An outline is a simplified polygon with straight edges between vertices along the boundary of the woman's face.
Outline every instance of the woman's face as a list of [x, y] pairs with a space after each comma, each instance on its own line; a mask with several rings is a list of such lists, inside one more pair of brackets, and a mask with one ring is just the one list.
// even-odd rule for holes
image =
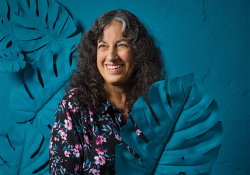
[[134, 69], [134, 62], [136, 55], [130, 46], [130, 40], [123, 37], [121, 33], [122, 27], [122, 22], [113, 21], [108, 25], [104, 27], [102, 38], [98, 39], [97, 52], [97, 65], [98, 69], [105, 81], [105, 85], [111, 85], [126, 86], [131, 76]]

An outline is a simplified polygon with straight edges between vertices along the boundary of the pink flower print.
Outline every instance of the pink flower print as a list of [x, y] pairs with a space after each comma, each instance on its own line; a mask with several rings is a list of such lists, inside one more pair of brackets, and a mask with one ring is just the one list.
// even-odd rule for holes
[[86, 143], [89, 144], [89, 140], [88, 136], [84, 136]]
[[65, 113], [67, 114], [67, 119], [71, 121], [72, 120], [69, 112]]
[[72, 94], [71, 94], [67, 97], [72, 98]]
[[91, 173], [94, 175], [100, 175], [100, 170], [95, 170]]
[[51, 140], [50, 143], [49, 147], [51, 150], [53, 142]]
[[85, 168], [85, 163], [83, 163], [83, 168]]
[[65, 129], [66, 127], [69, 131], [70, 130], [72, 129], [72, 125], [70, 121], [65, 119], [64, 121], [65, 123]]
[[88, 107], [89, 111], [89, 114], [92, 115], [94, 114], [92, 110], [89, 108]]
[[96, 168], [91, 168], [89, 172], [90, 173], [92, 173], [95, 169]]
[[57, 122], [54, 122], [53, 128], [56, 128], [57, 124]]
[[68, 109], [72, 109], [72, 105], [71, 102], [68, 102]]
[[79, 150], [78, 149], [74, 149], [73, 154], [77, 157], [81, 156], [80, 155]]
[[66, 157], [70, 157], [69, 156], [71, 153], [69, 151], [65, 150], [64, 153]]
[[53, 156], [55, 154], [53, 150], [50, 150], [50, 154]]
[[93, 118], [91, 116], [90, 118], [90, 122], [93, 122]]
[[76, 111], [77, 113], [77, 108], [75, 106], [73, 109], [74, 114]]
[[71, 92], [75, 90], [76, 89], [78, 88], [73, 88], [69, 91]]
[[74, 167], [75, 172], [78, 172], [79, 168], [79, 165], [75, 165], [75, 169]]
[[98, 164], [103, 165], [105, 164], [105, 157], [104, 157], [100, 155], [99, 156], [95, 156], [94, 158], [95, 160], [95, 164], [98, 165]]
[[82, 147], [79, 143], [79, 149], [80, 151], [84, 149]]
[[139, 137], [141, 133], [141, 132], [138, 128], [136, 131], [136, 133]]
[[106, 138], [102, 136], [98, 135], [96, 139], [96, 145], [103, 144], [101, 143], [106, 142]]
[[59, 138], [55, 137], [54, 136], [54, 141], [59, 141]]
[[122, 141], [121, 137], [117, 134], [116, 133], [115, 137], [117, 140]]
[[106, 152], [106, 150], [101, 148], [97, 148], [95, 149], [97, 152], [97, 154], [102, 155], [104, 155]]
[[60, 135], [63, 140], [67, 140], [67, 134], [66, 136], [65, 132], [60, 132]]
[[101, 143], [102, 142], [106, 142], [106, 138], [102, 136], [100, 136]]
[[80, 150], [82, 150], [82, 148], [81, 144], [75, 144], [75, 149]]
[[66, 100], [62, 100], [62, 104], [65, 109]]
[[94, 169], [96, 168], [91, 168], [89, 172], [90, 173], [92, 173], [94, 175], [100, 175], [100, 170]]

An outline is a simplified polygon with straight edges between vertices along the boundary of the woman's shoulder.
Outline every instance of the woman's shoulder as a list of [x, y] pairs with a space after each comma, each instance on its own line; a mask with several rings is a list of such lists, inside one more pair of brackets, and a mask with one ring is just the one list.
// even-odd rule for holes
[[72, 102], [74, 101], [77, 102], [77, 97], [76, 99], [75, 94], [77, 90], [77, 88], [73, 88], [64, 93], [64, 95], [61, 101], [64, 101], [62, 100]]
[[63, 99], [67, 99], [69, 101], [73, 100], [77, 100], [78, 99], [74, 98], [73, 99], [74, 95], [78, 89], [77, 88], [73, 88], [71, 89], [65, 93], [64, 97], [63, 98]]
[[79, 103], [75, 95], [77, 88], [73, 88], [71, 89], [65, 93], [64, 97], [63, 97], [59, 103], [60, 104], [56, 107], [59, 108], [69, 110], [69, 111], [74, 113], [79, 111]]

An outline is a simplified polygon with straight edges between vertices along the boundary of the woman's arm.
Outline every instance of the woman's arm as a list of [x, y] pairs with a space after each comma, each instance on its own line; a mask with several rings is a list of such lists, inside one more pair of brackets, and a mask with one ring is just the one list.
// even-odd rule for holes
[[66, 94], [66, 95], [61, 101], [57, 107], [55, 115], [55, 122], [52, 131], [50, 141], [49, 165], [49, 170], [50, 174], [81, 174], [82, 170], [83, 160], [84, 162], [83, 147], [83, 143], [84, 143], [81, 132], [82, 133], [84, 129], [81, 125], [81, 116], [77, 106], [72, 99], [73, 92], [71, 91]]

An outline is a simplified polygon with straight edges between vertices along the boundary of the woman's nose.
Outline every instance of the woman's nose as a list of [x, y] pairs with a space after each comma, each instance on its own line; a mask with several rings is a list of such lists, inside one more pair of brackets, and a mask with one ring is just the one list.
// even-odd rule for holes
[[108, 51], [108, 54], [106, 58], [108, 61], [112, 62], [118, 58], [117, 51], [117, 49], [112, 47], [110, 47]]

